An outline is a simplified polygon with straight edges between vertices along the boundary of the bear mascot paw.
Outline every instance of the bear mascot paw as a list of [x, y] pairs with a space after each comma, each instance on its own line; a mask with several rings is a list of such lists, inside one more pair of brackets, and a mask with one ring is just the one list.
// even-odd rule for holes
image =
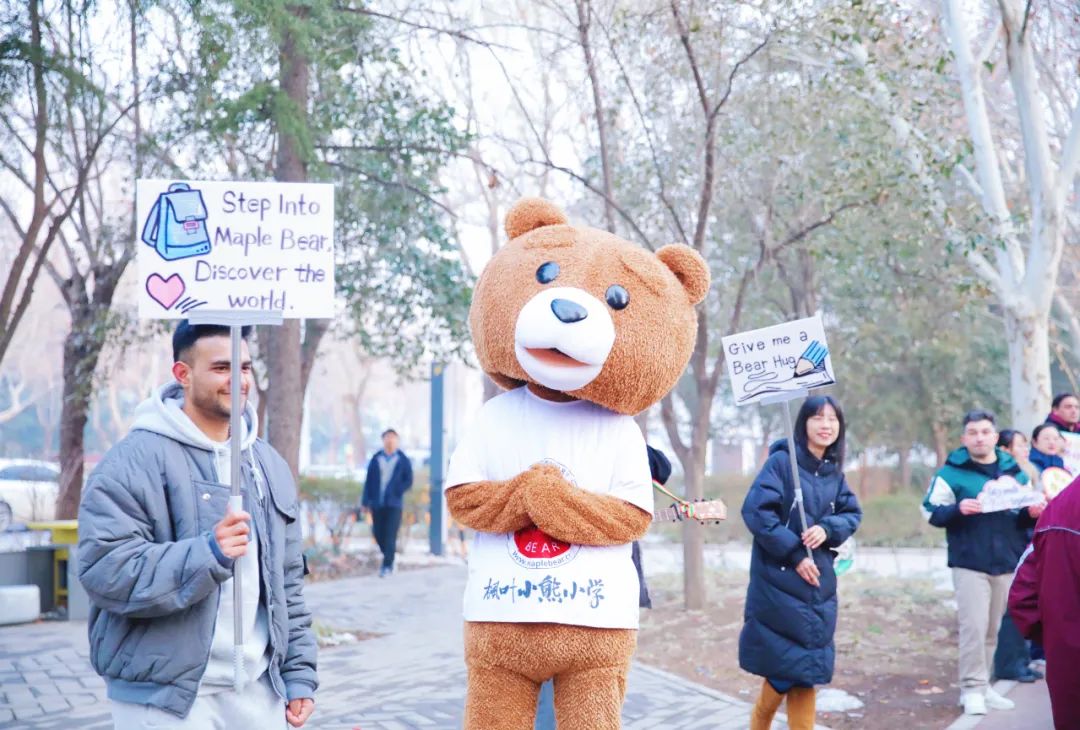
[[476, 285], [470, 312], [470, 326], [478, 358], [486, 374], [507, 391], [487, 401], [453, 452], [445, 483], [447, 504], [455, 520], [477, 531], [470, 557], [464, 608], [468, 684], [464, 726], [469, 730], [531, 730], [541, 683], [553, 678], [557, 724], [564, 730], [618, 729], [629, 664], [637, 642], [639, 582], [631, 557], [631, 543], [645, 533], [652, 518], [651, 478], [644, 438], [632, 417], [664, 397], [683, 373], [695, 345], [698, 306], [711, 284], [707, 265], [691, 247], [667, 245], [653, 253], [602, 230], [571, 225], [558, 207], [542, 199], [523, 199], [510, 210], [505, 223], [509, 241], [489, 262]]

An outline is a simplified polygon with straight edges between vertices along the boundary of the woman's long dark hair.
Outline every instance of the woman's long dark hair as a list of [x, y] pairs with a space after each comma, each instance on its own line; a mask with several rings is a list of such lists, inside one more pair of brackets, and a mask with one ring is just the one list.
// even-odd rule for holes
[[1019, 436], [1027, 440], [1025, 435], [1020, 431], [1016, 429], [1003, 429], [999, 434], [998, 444], [997, 445], [999, 448], [1011, 450], [1016, 437]]
[[807, 423], [810, 417], [821, 414], [827, 405], [832, 407], [836, 414], [839, 424], [837, 440], [827, 448], [824, 455], [825, 459], [835, 462], [842, 470], [845, 453], [845, 441], [846, 427], [844, 415], [839, 403], [836, 399], [829, 395], [809, 396], [804, 402], [799, 411], [794, 426], [794, 437], [797, 443], [804, 448], [808, 448]]

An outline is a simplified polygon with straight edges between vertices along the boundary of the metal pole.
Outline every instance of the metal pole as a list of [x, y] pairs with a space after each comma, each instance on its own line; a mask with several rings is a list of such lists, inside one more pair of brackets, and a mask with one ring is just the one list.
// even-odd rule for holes
[[443, 555], [442, 537], [443, 471], [444, 378], [445, 366], [437, 363], [432, 366], [431, 388], [430, 479], [430, 515], [429, 538], [430, 550], [433, 555]]
[[[243, 511], [243, 498], [241, 488], [241, 452], [243, 444], [243, 406], [241, 398], [242, 370], [242, 337], [243, 325], [279, 325], [283, 322], [282, 312], [257, 310], [196, 310], [187, 317], [190, 324], [209, 324], [229, 326], [231, 350], [230, 375], [230, 457], [230, 490], [229, 509], [236, 512]], [[234, 640], [234, 687], [238, 692], [245, 684], [242, 619], [243, 614], [242, 585], [239, 557], [233, 564]]]
[[[802, 525], [802, 532], [806, 531], [808, 527], [803, 501], [803, 495], [799, 473], [796, 448], [793, 431], [793, 427], [788, 400], [781, 404], [786, 429], [789, 453], [789, 458], [792, 474], [794, 489], [794, 501], [798, 508]], [[806, 545], [807, 556], [813, 559], [812, 550]]]
[[[241, 364], [242, 350], [242, 326], [233, 324], [230, 328], [231, 344], [230, 382], [231, 388], [230, 441], [231, 471], [229, 507], [231, 511], [238, 512], [243, 510], [243, 498], [241, 490], [241, 470], [242, 428], [243, 409], [241, 391], [242, 368]], [[237, 692], [242, 691], [245, 681], [243, 646], [243, 598], [242, 589], [241, 558], [236, 559], [233, 565], [234, 685]]]

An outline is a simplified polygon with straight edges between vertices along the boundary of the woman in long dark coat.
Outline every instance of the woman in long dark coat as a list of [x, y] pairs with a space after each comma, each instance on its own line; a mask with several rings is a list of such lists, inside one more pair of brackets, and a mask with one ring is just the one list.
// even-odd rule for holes
[[767, 730], [786, 695], [788, 723], [792, 730], [813, 729], [815, 714], [815, 687], [832, 681], [835, 652], [833, 641], [837, 616], [836, 578], [833, 568], [834, 550], [857, 530], [862, 514], [856, 498], [848, 487], [842, 470], [844, 450], [844, 417], [838, 402], [830, 396], [814, 396], [803, 402], [793, 430], [807, 522], [805, 530], [794, 500], [794, 490], [787, 441], [778, 441], [771, 446], [769, 457], [752, 485], [742, 506], [742, 517], [754, 537], [748, 590], [739, 648], [740, 667], [765, 679], [751, 717], [751, 730]]

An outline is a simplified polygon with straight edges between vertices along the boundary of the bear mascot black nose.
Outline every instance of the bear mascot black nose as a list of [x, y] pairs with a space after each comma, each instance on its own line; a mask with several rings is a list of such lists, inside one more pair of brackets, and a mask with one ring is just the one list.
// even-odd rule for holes
[[556, 317], [563, 323], [572, 323], [584, 320], [587, 316], [587, 310], [581, 305], [575, 302], [564, 299], [554, 299], [551, 303], [551, 308]]

